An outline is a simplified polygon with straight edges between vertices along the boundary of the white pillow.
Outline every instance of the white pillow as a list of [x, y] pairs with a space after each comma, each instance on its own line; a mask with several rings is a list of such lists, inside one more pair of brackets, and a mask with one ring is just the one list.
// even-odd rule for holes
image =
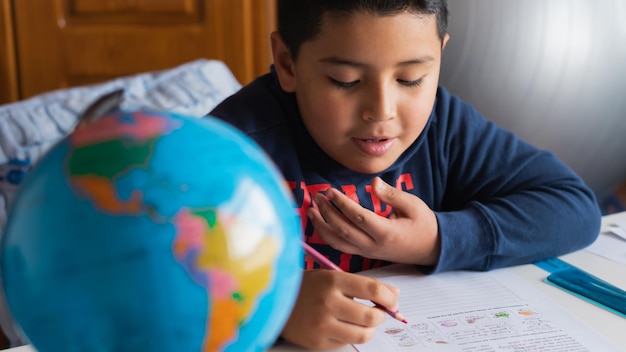
[[238, 90], [241, 86], [226, 65], [221, 61], [200, 59], [168, 70], [146, 73], [125, 77], [99, 84], [59, 90], [43, 94], [18, 102], [0, 106], [0, 236], [6, 220], [6, 213], [27, 170], [53, 145], [73, 129], [79, 116], [86, 107], [102, 95], [121, 88], [125, 90], [122, 102], [122, 110], [146, 109], [173, 112], [189, 116], [202, 117], [212, 110], [218, 103]]

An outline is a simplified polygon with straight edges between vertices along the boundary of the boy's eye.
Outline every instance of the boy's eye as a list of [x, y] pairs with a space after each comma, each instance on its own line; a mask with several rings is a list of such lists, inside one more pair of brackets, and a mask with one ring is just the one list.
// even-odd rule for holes
[[360, 82], [361, 81], [357, 80], [349, 82], [345, 82], [337, 80], [331, 77], [329, 77], [330, 82], [340, 88], [345, 89], [350, 88], [354, 86]]
[[421, 79], [410, 81], [408, 81], [399, 79], [396, 81], [401, 84], [408, 87], [416, 87], [420, 86], [422, 82], [422, 78], [419, 78]]

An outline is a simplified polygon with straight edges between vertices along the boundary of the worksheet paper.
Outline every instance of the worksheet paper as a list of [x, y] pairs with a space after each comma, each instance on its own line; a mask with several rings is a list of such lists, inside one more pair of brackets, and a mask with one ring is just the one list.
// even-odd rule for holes
[[587, 247], [586, 250], [619, 263], [626, 264], [626, 221], [614, 221], [605, 225], [604, 224], [599, 236], [594, 243]]
[[596, 240], [589, 246], [585, 250], [608, 259], [619, 263], [626, 264], [626, 240], [611, 233], [601, 233]]
[[404, 324], [390, 317], [378, 328], [375, 336], [368, 343], [354, 346], [360, 352], [400, 351], [407, 352], [413, 351], [428, 352], [432, 351], [479, 352], [512, 351], [518, 352], [541, 351], [547, 352], [622, 351], [607, 341], [583, 322], [560, 307], [551, 299], [509, 270], [495, 270], [488, 272], [450, 272], [427, 276], [411, 275], [387, 277], [380, 280], [400, 288], [399, 305], [401, 313], [406, 317], [408, 324]]

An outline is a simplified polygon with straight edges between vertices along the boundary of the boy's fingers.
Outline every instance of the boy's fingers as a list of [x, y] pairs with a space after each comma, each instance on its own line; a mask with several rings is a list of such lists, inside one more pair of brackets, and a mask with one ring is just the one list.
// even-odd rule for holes
[[341, 237], [335, 230], [322, 216], [319, 211], [311, 208], [307, 211], [307, 215], [311, 223], [319, 235], [323, 238], [325, 242], [333, 248], [346, 253], [357, 253], [360, 249], [353, 243], [348, 240], [349, 236]]
[[400, 289], [390, 284], [388, 284], [384, 283], [384, 285], [388, 287], [396, 296], [396, 297], [399, 296], [400, 292]]
[[[319, 212], [325, 221], [328, 230], [327, 235], [331, 233], [336, 234], [336, 239], [330, 239], [338, 245], [344, 242], [352, 245], [358, 248], [362, 248], [372, 242], [367, 226], [364, 224], [370, 222], [372, 218], [377, 218], [378, 216], [352, 201], [336, 190], [330, 189], [327, 193], [332, 199], [332, 203], [320, 194], [316, 194], [313, 198], [318, 207]], [[364, 216], [371, 216], [370, 219], [363, 219]], [[354, 215], [356, 211], [358, 215]], [[321, 234], [320, 228], [318, 231]]]
[[381, 200], [393, 208], [395, 212], [399, 212], [403, 214], [409, 214], [413, 210], [415, 210], [413, 196], [403, 191], [388, 184], [379, 177], [376, 177], [372, 182], [372, 189], [375, 195]]
[[386, 314], [383, 310], [374, 308], [374, 307], [365, 305], [357, 301], [351, 299], [347, 299], [347, 302], [335, 310], [337, 319], [343, 322], [364, 327], [374, 327], [382, 323], [386, 318]]
[[[341, 219], [342, 213], [331, 204], [324, 194], [318, 193], [313, 196], [313, 200], [317, 206], [318, 210], [323, 218], [327, 223], [332, 223], [337, 221]], [[330, 189], [327, 194], [332, 191]]]
[[354, 274], [348, 274], [342, 286], [342, 290], [345, 295], [352, 298], [353, 297], [374, 302], [392, 311], [397, 310], [397, 296], [389, 286], [380, 281], [373, 278], [361, 276]]
[[[349, 225], [354, 226], [359, 232], [366, 236], [357, 240], [360, 248], [375, 240], [370, 234], [385, 230], [386, 222], [386, 218], [382, 217], [358, 204], [336, 189], [329, 189], [326, 194], [329, 200], [325, 200], [324, 208], [320, 207], [320, 211], [324, 211], [322, 214], [336, 231], [340, 234], [348, 235]], [[329, 214], [329, 218], [326, 218], [326, 212], [333, 214]]]

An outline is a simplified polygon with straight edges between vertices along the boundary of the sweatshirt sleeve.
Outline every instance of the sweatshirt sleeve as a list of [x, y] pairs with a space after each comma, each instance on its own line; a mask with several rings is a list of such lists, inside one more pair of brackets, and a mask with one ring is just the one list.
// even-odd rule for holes
[[512, 265], [525, 264], [565, 254], [585, 247], [593, 242], [599, 234], [601, 215], [595, 196], [578, 175], [550, 152], [539, 149], [521, 140], [514, 134], [501, 128], [486, 119], [470, 106], [453, 97], [443, 95], [436, 105], [436, 115], [446, 117], [437, 119], [435, 130], [441, 149], [439, 153], [440, 176], [444, 197], [435, 209], [441, 240], [440, 260], [433, 271], [466, 270], [488, 270]]

